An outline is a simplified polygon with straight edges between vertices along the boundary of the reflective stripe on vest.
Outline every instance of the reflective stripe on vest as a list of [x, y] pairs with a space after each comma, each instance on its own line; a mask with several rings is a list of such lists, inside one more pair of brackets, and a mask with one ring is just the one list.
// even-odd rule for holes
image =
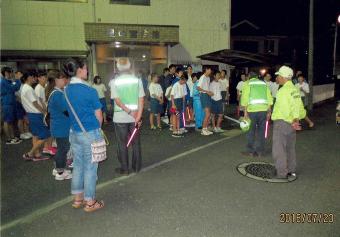
[[[114, 82], [117, 94], [117, 96], [124, 105], [131, 110], [134, 111], [138, 110], [139, 92], [139, 79], [132, 75], [122, 75], [115, 79]], [[114, 109], [115, 112], [119, 112], [123, 111], [121, 107], [119, 107], [115, 102]]]
[[253, 80], [255, 81], [249, 81], [250, 91], [249, 100], [248, 104], [250, 105], [267, 104], [268, 104], [267, 93], [267, 87], [266, 83], [257, 79]]

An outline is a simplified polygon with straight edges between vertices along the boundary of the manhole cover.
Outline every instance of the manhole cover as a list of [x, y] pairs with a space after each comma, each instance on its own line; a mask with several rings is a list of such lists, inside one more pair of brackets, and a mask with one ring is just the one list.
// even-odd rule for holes
[[291, 182], [297, 179], [295, 178], [297, 177], [290, 177], [287, 179], [278, 179], [272, 178], [275, 176], [276, 172], [275, 166], [272, 164], [267, 163], [263, 162], [246, 162], [248, 163], [243, 163], [239, 165], [238, 165], [237, 169], [241, 174], [250, 178], [262, 181], [277, 183], [282, 183]]

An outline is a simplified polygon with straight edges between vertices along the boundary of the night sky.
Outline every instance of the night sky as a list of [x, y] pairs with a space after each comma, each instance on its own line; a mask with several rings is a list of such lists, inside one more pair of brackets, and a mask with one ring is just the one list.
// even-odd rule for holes
[[[259, 26], [266, 35], [285, 35], [290, 36], [295, 35], [304, 36], [308, 40], [309, 14], [309, 0], [236, 0], [232, 0], [232, 25], [242, 20], [246, 19]], [[331, 72], [334, 38], [334, 24], [340, 11], [340, 0], [314, 0], [315, 6], [314, 16], [315, 54], [315, 73], [319, 79], [324, 77]], [[337, 55], [339, 55], [340, 49], [340, 35], [338, 38], [338, 46]]]

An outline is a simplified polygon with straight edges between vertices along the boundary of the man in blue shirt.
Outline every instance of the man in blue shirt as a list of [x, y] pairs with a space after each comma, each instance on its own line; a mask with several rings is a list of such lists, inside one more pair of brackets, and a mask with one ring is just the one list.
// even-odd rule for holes
[[4, 130], [6, 138], [6, 144], [17, 144], [22, 141], [14, 136], [13, 127], [13, 123], [15, 120], [15, 111], [16, 99], [15, 92], [19, 90], [21, 84], [20, 80], [11, 81], [11, 76], [13, 72], [11, 68], [7, 67], [3, 67], [1, 71], [0, 85], [1, 91], [1, 108], [2, 118], [4, 122]]

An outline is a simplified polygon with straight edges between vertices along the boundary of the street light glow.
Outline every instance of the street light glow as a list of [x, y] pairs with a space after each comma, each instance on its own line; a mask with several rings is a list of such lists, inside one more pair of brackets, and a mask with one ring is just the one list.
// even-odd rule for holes
[[337, 19], [337, 21], [340, 25], [340, 14]]

